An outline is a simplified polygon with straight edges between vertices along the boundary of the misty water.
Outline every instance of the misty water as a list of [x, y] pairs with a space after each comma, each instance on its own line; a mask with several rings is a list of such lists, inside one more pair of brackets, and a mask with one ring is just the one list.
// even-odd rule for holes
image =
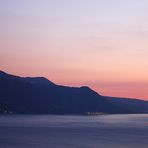
[[148, 148], [148, 114], [141, 115], [110, 115], [88, 116], [64, 116], [42, 115], [12, 115], [0, 116], [0, 148]]

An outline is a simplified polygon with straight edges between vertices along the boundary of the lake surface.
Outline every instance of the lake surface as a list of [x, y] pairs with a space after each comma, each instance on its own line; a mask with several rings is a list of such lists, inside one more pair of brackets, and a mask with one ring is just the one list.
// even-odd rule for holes
[[89, 116], [63, 116], [41, 115], [16, 115], [0, 116], [0, 148], [148, 148], [148, 114], [141, 115], [111, 115]]

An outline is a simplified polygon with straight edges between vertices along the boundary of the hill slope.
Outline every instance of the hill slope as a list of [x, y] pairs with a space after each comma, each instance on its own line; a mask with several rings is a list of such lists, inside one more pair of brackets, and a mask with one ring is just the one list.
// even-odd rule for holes
[[[78, 88], [76, 87], [72, 87], [60, 86], [55, 84], [47, 79], [43, 77], [32, 77], [34, 78], [29, 77], [23, 78], [25, 77], [20, 77], [8, 74], [0, 70], [0, 113], [8, 112], [28, 114], [85, 114], [89, 112], [118, 113], [143, 113], [147, 112], [148, 104], [146, 100], [144, 104], [139, 99], [139, 105], [133, 106], [129, 105], [129, 107], [127, 106], [128, 102], [125, 104], [120, 101], [114, 101], [113, 98], [109, 100], [109, 97], [104, 97], [100, 95], [86, 86]], [[130, 104], [134, 103], [133, 100], [129, 100]]]

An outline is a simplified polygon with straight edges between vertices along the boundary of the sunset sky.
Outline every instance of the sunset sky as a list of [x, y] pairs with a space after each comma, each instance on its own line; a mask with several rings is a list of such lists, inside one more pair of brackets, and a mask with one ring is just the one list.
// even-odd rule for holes
[[87, 85], [102, 95], [148, 99], [148, 0], [0, 0], [0, 70], [17, 75], [24, 76], [43, 76], [58, 84], [64, 85], [75, 86]]

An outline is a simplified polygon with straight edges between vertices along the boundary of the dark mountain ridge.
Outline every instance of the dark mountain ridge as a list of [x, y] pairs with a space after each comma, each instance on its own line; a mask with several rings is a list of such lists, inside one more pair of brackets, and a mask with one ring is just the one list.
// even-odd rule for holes
[[20, 77], [8, 74], [0, 70], [0, 113], [6, 113], [29, 114], [87, 114], [91, 113], [94, 114], [105, 113], [109, 114], [122, 113], [148, 113], [148, 101], [143, 102], [142, 100], [138, 100], [139, 104], [135, 104], [134, 100], [130, 99], [123, 99], [127, 101], [121, 101], [112, 97], [105, 97], [100, 95], [87, 86], [77, 87], [70, 87], [57, 85], [47, 79], [43, 77]]
[[54, 83], [43, 77], [21, 77], [9, 74], [2, 71], [0, 71], [0, 78], [3, 79], [1, 78], [5, 79], [3, 78], [8, 79], [14, 79], [23, 81], [29, 83], [35, 84], [48, 85], [56, 85]]

